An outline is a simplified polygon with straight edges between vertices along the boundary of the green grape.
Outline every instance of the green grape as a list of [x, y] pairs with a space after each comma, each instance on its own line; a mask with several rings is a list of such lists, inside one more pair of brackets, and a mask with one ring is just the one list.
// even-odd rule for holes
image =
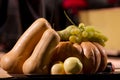
[[101, 33], [96, 31], [94, 33], [94, 37], [99, 38], [100, 38]]
[[102, 40], [97, 42], [103, 46], [105, 46], [105, 42], [103, 42]]
[[78, 27], [82, 33], [83, 30], [84, 31], [85, 26], [84, 23], [80, 23], [78, 26]]
[[100, 37], [105, 43], [108, 39], [107, 37], [101, 34]]
[[95, 30], [93, 26], [87, 26], [86, 25], [85, 30], [89, 32], [90, 31], [94, 32]]
[[94, 32], [90, 31], [88, 31], [90, 32], [86, 31], [88, 34], [87, 38], [92, 38], [94, 36]]
[[96, 42], [102, 45], [103, 46], [105, 46], [105, 43], [103, 39], [97, 38], [92, 40], [92, 41]]
[[72, 29], [70, 33], [74, 35], [81, 34], [81, 31], [77, 28], [73, 28], [75, 29]]
[[75, 36], [78, 36], [81, 40], [82, 36], [82, 32], [80, 32], [80, 33]]
[[107, 38], [103, 35], [100, 33], [98, 33], [90, 39], [90, 41], [95, 42], [97, 42], [102, 45], [105, 46], [105, 42], [107, 41]]
[[82, 33], [82, 37], [86, 38], [88, 36], [88, 32], [84, 31]]
[[94, 37], [99, 37], [99, 33], [95, 32], [94, 33]]
[[83, 40], [81, 40], [82, 38], [75, 35], [71, 35], [69, 38], [69, 41], [73, 43], [79, 43]]
[[69, 41], [73, 43], [74, 43], [78, 42], [75, 40], [77, 40], [77, 36], [73, 35], [69, 37]]
[[82, 37], [77, 36], [76, 38], [76, 42], [79, 43], [82, 41]]
[[86, 37], [91, 38], [95, 35], [94, 34], [95, 30], [94, 30], [93, 26], [87, 26], [86, 25], [85, 30], [88, 34], [89, 35]]
[[96, 32], [95, 31], [95, 36], [93, 37], [97, 37], [95, 38], [101, 39], [105, 42], [108, 40], [106, 36], [103, 35], [99, 32], [100, 33]]
[[84, 23], [79, 23], [78, 28], [85, 27]]

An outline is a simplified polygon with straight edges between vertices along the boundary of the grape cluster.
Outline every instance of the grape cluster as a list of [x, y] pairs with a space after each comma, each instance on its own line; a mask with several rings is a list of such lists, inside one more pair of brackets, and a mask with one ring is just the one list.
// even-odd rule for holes
[[59, 31], [58, 32], [59, 36], [60, 35], [62, 41], [69, 41], [73, 43], [80, 43], [84, 41], [98, 42], [99, 43], [104, 46], [106, 41], [108, 40], [106, 36], [105, 36], [100, 32], [96, 30], [95, 30], [94, 26], [86, 26], [82, 23], [81, 22], [78, 26], [72, 25], [69, 26], [63, 30]]

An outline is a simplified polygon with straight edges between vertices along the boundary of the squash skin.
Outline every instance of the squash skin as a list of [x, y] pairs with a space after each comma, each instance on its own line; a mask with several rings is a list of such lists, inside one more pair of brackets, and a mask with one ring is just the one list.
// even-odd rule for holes
[[99, 67], [97, 71], [97, 72], [101, 72], [104, 71], [107, 65], [107, 60], [108, 56], [107, 58], [107, 53], [105, 48], [99, 44], [95, 42], [92, 43], [99, 49], [101, 56], [101, 62]]
[[96, 73], [99, 67], [101, 60], [101, 56], [99, 51], [96, 46], [95, 46], [90, 42], [82, 42], [81, 44], [84, 56], [82, 61], [83, 65], [83, 73], [88, 74], [92, 74]]
[[80, 50], [81, 47], [79, 46], [79, 50], [77, 50], [77, 48], [72, 45], [74, 44], [68, 41], [64, 42], [59, 42], [59, 44], [58, 44], [53, 52], [54, 55], [53, 56], [51, 60], [52, 64], [53, 63], [56, 61], [62, 61], [63, 62], [66, 58], [74, 56], [75, 57], [81, 58], [80, 54], [82, 53], [82, 50]]
[[41, 38], [41, 39], [36, 46], [31, 56], [24, 62], [23, 66], [23, 70], [24, 74], [29, 74], [27, 75], [32, 74], [48, 74], [49, 69], [48, 71], [48, 65], [50, 61], [52, 54], [52, 52], [59, 42], [60, 40], [60, 38], [56, 31], [52, 29], [47, 29], [44, 33], [42, 37]]
[[[63, 41], [59, 42], [59, 43], [56, 47], [53, 52], [53, 57], [52, 55], [51, 60], [49, 64], [49, 70], [52, 70], [51, 69], [52, 65], [56, 63], [56, 61], [59, 61], [64, 62], [65, 59], [69, 57], [78, 57], [80, 60], [82, 58], [81, 54], [82, 56], [82, 50], [81, 46], [78, 45], [80, 44], [76, 44], [72, 45], [74, 44], [68, 41], [64, 42], [66, 41], [61, 42]], [[49, 72], [50, 72], [50, 71], [49, 71]]]
[[23, 73], [22, 68], [22, 66], [24, 62], [31, 54], [34, 48], [38, 42], [41, 38], [42, 34], [43, 36], [44, 31], [50, 28], [51, 28], [51, 26], [47, 20], [43, 18], [40, 18], [38, 19], [34, 22], [33, 23], [21, 36], [16, 43], [12, 49], [4, 55], [1, 59], [1, 68], [2, 68], [9, 73], [16, 74], [17, 72], [17, 74], [21, 73], [19, 74]]

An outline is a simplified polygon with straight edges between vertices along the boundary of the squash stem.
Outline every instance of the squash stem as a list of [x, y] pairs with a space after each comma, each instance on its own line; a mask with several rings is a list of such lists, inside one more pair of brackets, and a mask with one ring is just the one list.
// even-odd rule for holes
[[68, 20], [74, 25], [76, 24], [70, 19], [70, 18], [64, 9], [64, 13]]

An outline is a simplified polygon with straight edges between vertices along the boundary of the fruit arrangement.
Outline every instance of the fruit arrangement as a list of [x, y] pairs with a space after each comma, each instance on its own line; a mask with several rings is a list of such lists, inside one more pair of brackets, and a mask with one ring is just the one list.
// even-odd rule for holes
[[104, 47], [107, 40], [106, 36], [103, 35], [103, 34], [96, 30], [91, 26], [86, 26], [82, 23], [81, 22], [78, 26], [72, 25], [71, 25], [67, 27], [63, 30], [59, 31], [55, 31], [51, 26], [47, 20], [43, 18], [39, 18], [41, 19], [37, 19], [21, 36], [18, 40], [15, 45], [11, 50], [1, 57], [0, 64], [1, 68], [2, 68], [6, 71], [11, 74], [28, 74], [26, 75], [33, 74], [52, 74], [50, 75], [59, 74], [92, 74], [104, 71], [107, 65], [107, 56], [106, 51]]
[[80, 43], [85, 41], [96, 42], [102, 45], [103, 46], [105, 46], [105, 42], [107, 41], [107, 37], [105, 36], [100, 32], [96, 30], [95, 30], [94, 26], [86, 26], [82, 23], [81, 22], [78, 26], [75, 25], [71, 25], [66, 28], [66, 29], [59, 31], [57, 31], [61, 38], [61, 41], [69, 41], [73, 43]]

